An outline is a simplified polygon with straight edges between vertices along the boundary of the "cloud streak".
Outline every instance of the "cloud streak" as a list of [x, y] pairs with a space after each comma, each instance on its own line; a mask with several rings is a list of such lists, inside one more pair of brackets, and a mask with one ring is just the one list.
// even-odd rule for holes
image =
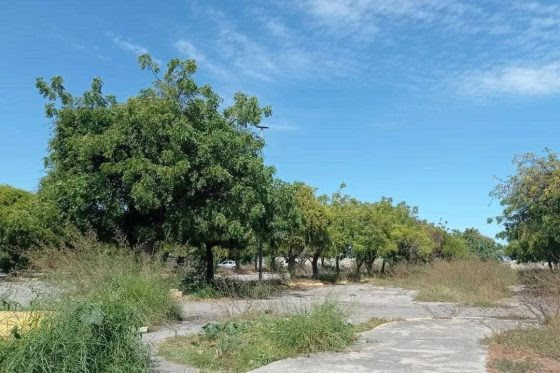
[[560, 61], [539, 66], [528, 67], [526, 66], [507, 66], [487, 71], [476, 71], [465, 73], [461, 82], [460, 89], [466, 93], [477, 96], [491, 96], [507, 94], [515, 95], [536, 96], [540, 96], [556, 94], [560, 93]]
[[113, 42], [123, 50], [134, 54], [137, 56], [144, 54], [149, 53], [149, 50], [145, 47], [141, 45], [134, 43], [129, 40], [122, 38], [122, 37], [109, 32], [107, 35]]
[[[223, 10], [197, 4], [192, 10], [196, 18], [204, 19], [205, 33], [213, 38], [202, 39], [192, 35], [175, 40], [174, 47], [181, 55], [198, 60], [200, 69], [231, 83], [247, 82], [288, 84], [302, 80], [340, 78], [357, 79], [367, 84], [387, 84], [398, 90], [405, 89], [417, 92], [441, 92], [441, 88], [455, 90], [449, 93], [479, 96], [502, 94], [536, 96], [560, 93], [558, 86], [560, 53], [560, 6], [547, 4], [540, 1], [513, 0], [509, 2], [494, 0], [469, 1], [461, 0], [293, 0], [261, 7], [257, 1], [240, 5], [251, 18], [243, 22]], [[145, 47], [115, 36], [114, 41], [123, 49], [137, 52]]]

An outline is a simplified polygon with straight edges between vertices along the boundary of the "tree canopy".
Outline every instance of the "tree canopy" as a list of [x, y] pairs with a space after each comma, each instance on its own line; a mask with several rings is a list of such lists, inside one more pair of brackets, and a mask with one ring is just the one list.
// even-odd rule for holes
[[[192, 60], [171, 59], [163, 69], [148, 54], [138, 57], [140, 67], [156, 77], [152, 84], [125, 100], [103, 93], [103, 80], [94, 78], [88, 91], [76, 96], [67, 91], [61, 76], [36, 81], [37, 90], [47, 99], [46, 115], [54, 120], [46, 162], [46, 176], [41, 180], [37, 195], [4, 186], [0, 188], [0, 255], [10, 267], [19, 260], [21, 251], [64, 238], [63, 227], [70, 226], [80, 232], [93, 231], [102, 241], [116, 241], [123, 237], [129, 245], [152, 253], [163, 247], [176, 246], [196, 248], [206, 264], [206, 278], [211, 281], [214, 270], [214, 251], [239, 258], [252, 257], [257, 247], [272, 257], [283, 256], [292, 270], [297, 259], [311, 259], [314, 277], [319, 275], [318, 259], [326, 257], [339, 259], [346, 257], [355, 258], [358, 274], [363, 264], [370, 273], [376, 259], [383, 258], [383, 262], [418, 261], [474, 255], [486, 258], [495, 257], [499, 249], [495, 242], [474, 229], [455, 231], [420, 220], [417, 208], [385, 198], [375, 202], [365, 202], [343, 193], [345, 185], [330, 196], [318, 195], [315, 188], [302, 182], [290, 183], [274, 178], [275, 169], [265, 164], [263, 157], [264, 140], [258, 130], [262, 120], [271, 115], [271, 107], [261, 106], [257, 98], [236, 92], [230, 106], [225, 106], [221, 97], [209, 86], [195, 81], [196, 65]], [[503, 191], [507, 232], [527, 258], [557, 258], [557, 213], [547, 208], [557, 202], [558, 168], [556, 156], [550, 154], [546, 160], [527, 158]], [[546, 229], [536, 230], [539, 224], [550, 224]], [[531, 204], [530, 217], [525, 206]]]
[[6, 271], [24, 263], [26, 251], [42, 244], [55, 246], [64, 235], [64, 227], [60, 223], [59, 211], [51, 204], [41, 199], [35, 194], [5, 185], [0, 185], [0, 269]]
[[515, 158], [516, 173], [497, 185], [492, 193], [494, 197], [498, 198], [504, 209], [501, 215], [496, 218], [498, 223], [502, 223], [505, 229], [501, 234], [501, 238], [505, 238], [514, 244], [509, 245], [508, 254], [522, 261], [547, 261], [551, 267], [560, 262], [560, 161], [557, 154], [547, 149], [543, 156], [538, 156], [532, 153], [528, 153]]

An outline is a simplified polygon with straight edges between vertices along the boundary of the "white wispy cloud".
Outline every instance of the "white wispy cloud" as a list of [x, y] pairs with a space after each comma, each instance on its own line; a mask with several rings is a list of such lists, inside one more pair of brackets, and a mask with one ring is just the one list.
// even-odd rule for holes
[[327, 56], [316, 48], [311, 48], [303, 38], [295, 34], [280, 18], [271, 16], [267, 13], [255, 11], [256, 26], [262, 28], [262, 34], [258, 35], [248, 33], [241, 29], [235, 20], [219, 10], [212, 8], [205, 8], [205, 14], [210, 24], [215, 29], [213, 40], [204, 42], [204, 51], [191, 40], [181, 39], [174, 43], [175, 48], [184, 56], [189, 56], [197, 60], [201, 69], [207, 68], [209, 72], [224, 79], [247, 79], [268, 83], [280, 80], [301, 79], [316, 75], [326, 68], [333, 68], [333, 74], [340, 72], [335, 69], [335, 65], [351, 67], [352, 63], [338, 63], [342, 58]]
[[[467, 0], [291, 0], [264, 6], [258, 2], [243, 3], [244, 11], [250, 14], [250, 20], [243, 23], [223, 10], [198, 3], [190, 10], [205, 18], [206, 35], [211, 34], [212, 39], [197, 39], [196, 35], [176, 40], [174, 46], [181, 55], [197, 60], [201, 69], [231, 83], [245, 82], [284, 83], [305, 79], [355, 78], [365, 82], [389, 84], [396, 89], [439, 92], [444, 88], [475, 96], [494, 95], [503, 93], [534, 96], [560, 93], [559, 82], [560, 70], [556, 61], [560, 61], [560, 6], [540, 1], [513, 0], [509, 2], [494, 0], [471, 1]], [[130, 50], [143, 47], [119, 37], [115, 42]]]
[[326, 28], [332, 35], [373, 40], [376, 35], [395, 26], [406, 24], [412, 24], [417, 26], [425, 24], [436, 24], [452, 31], [471, 34], [481, 32], [496, 34], [507, 32], [501, 18], [498, 14], [492, 14], [471, 2], [451, 0], [312, 0], [304, 0], [298, 5], [315, 20], [317, 26]]
[[109, 33], [108, 34], [108, 35], [116, 45], [117, 45], [122, 49], [126, 51], [134, 53], [135, 55], [139, 55], [149, 53], [149, 50], [145, 47], [141, 45], [137, 44], [134, 43], [119, 36]]
[[206, 61], [206, 57], [192, 42], [185, 40], [180, 40], [174, 43], [174, 47], [178, 50], [178, 52], [187, 57], [195, 60], [201, 62]]
[[473, 71], [465, 73], [461, 80], [460, 89], [469, 94], [477, 96], [508, 95], [522, 95], [535, 96], [556, 94], [560, 93], [560, 61], [539, 66], [508, 66], [491, 69], [487, 71]]

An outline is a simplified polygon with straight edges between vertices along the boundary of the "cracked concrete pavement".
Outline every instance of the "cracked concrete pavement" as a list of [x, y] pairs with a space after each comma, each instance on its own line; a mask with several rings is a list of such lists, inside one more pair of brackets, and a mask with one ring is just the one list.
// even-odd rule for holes
[[[360, 334], [358, 341], [348, 351], [336, 353], [322, 353], [277, 361], [258, 369], [254, 372], [400, 372], [485, 372], [486, 347], [480, 341], [494, 331], [511, 328], [527, 323], [526, 316], [513, 299], [504, 307], [487, 308], [473, 307], [451, 303], [414, 301], [414, 291], [397, 288], [382, 287], [366, 284], [348, 284], [291, 291], [279, 297], [265, 300], [236, 300], [184, 301], [183, 309], [187, 320], [179, 324], [161, 329], [144, 335], [144, 340], [152, 345], [175, 335], [187, 335], [199, 332], [204, 324], [225, 319], [249, 311], [265, 311], [276, 313], [293, 312], [328, 299], [336, 300], [347, 313], [350, 322], [359, 323], [377, 317], [399, 320]], [[174, 364], [156, 356], [155, 362], [156, 372], [193, 372], [197, 369]]]

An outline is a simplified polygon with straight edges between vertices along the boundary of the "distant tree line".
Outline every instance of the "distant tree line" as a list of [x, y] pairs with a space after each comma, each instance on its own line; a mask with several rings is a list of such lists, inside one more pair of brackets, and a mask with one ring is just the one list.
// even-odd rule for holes
[[426, 262], [436, 258], [478, 257], [495, 258], [501, 254], [501, 246], [475, 229], [455, 231], [419, 219], [417, 208], [385, 198], [377, 202], [363, 202], [343, 193], [344, 185], [330, 196], [318, 195], [313, 187], [300, 182], [290, 183], [275, 178], [275, 168], [265, 165], [263, 158], [264, 140], [258, 135], [258, 127], [263, 119], [271, 115], [271, 108], [260, 105], [256, 97], [235, 93], [231, 106], [223, 108], [223, 101], [209, 85], [200, 85], [192, 78], [197, 69], [194, 61], [171, 59], [163, 71], [147, 54], [139, 57], [140, 68], [150, 71], [156, 78], [152, 85], [124, 101], [103, 93], [101, 78], [93, 79], [90, 89], [80, 96], [74, 96], [65, 89], [63, 79], [57, 75], [48, 81], [37, 79], [37, 89], [47, 100], [46, 115], [54, 120], [46, 162], [46, 176], [41, 180], [37, 193], [30, 193], [7, 186], [0, 186], [0, 267], [9, 270], [25, 264], [26, 251], [64, 242], [69, 235], [93, 231], [101, 241], [123, 241], [132, 248], [155, 254], [174, 244], [196, 248], [208, 282], [213, 279], [216, 250], [226, 251], [231, 258], [251, 257], [260, 252], [269, 257], [284, 257], [291, 271], [299, 258], [310, 258], [314, 277], [319, 275], [319, 261], [323, 258], [335, 258], [337, 271], [340, 258], [355, 258], [357, 271], [371, 271], [376, 258], [391, 264], [399, 261]]

